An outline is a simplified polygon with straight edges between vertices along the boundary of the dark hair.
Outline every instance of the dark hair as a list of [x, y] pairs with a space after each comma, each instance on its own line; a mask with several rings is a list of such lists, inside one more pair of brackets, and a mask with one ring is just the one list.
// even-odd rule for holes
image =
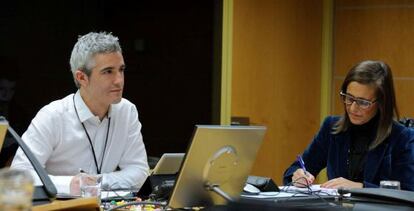
[[[341, 87], [341, 92], [346, 92], [348, 85], [352, 82], [357, 82], [361, 84], [372, 86], [376, 89], [376, 100], [377, 98], [379, 120], [375, 139], [370, 146], [371, 150], [380, 144], [390, 135], [394, 119], [398, 119], [399, 115], [397, 107], [391, 69], [388, 65], [381, 61], [374, 61], [366, 60], [368, 61], [363, 61], [354, 66], [348, 73]], [[343, 115], [333, 128], [333, 133], [336, 134], [347, 130], [351, 123], [345, 108], [345, 111]]]

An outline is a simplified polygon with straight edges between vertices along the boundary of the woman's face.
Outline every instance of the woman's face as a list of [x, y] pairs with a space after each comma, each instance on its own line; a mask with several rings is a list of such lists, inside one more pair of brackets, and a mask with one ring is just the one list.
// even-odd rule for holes
[[361, 107], [355, 100], [350, 104], [345, 103], [346, 112], [351, 122], [355, 125], [361, 125], [366, 123], [372, 119], [376, 115], [378, 108], [378, 103], [374, 101], [376, 101], [376, 88], [371, 86], [362, 84], [354, 81], [354, 82], [349, 83], [346, 92], [347, 95], [352, 96], [356, 100], [363, 100], [373, 102], [369, 107], [365, 108]]

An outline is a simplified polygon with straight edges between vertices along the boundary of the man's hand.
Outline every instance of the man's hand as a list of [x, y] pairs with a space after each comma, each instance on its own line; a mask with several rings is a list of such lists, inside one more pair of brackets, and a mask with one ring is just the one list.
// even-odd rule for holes
[[81, 195], [81, 192], [80, 187], [83, 185], [93, 185], [97, 183], [98, 176], [89, 175], [84, 173], [80, 173], [80, 174], [75, 175], [72, 179], [70, 183], [70, 194], [73, 195]]
[[363, 188], [363, 184], [362, 183], [354, 182], [350, 180], [340, 177], [328, 181], [322, 184], [321, 185], [322, 188], [331, 188], [335, 189], [344, 188]]
[[293, 185], [297, 187], [305, 187], [312, 184], [314, 182], [315, 178], [313, 175], [308, 172], [305, 173], [303, 170], [303, 169], [300, 168], [296, 170], [293, 175], [292, 178]]

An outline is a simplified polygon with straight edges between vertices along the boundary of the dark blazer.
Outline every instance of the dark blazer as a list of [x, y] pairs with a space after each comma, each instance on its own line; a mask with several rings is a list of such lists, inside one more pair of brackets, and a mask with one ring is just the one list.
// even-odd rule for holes
[[[364, 187], [379, 187], [380, 180], [395, 180], [400, 181], [401, 189], [414, 191], [414, 130], [394, 122], [390, 136], [384, 142], [368, 152], [364, 169]], [[348, 156], [348, 151], [350, 144], [350, 135], [348, 131], [337, 134], [332, 134], [332, 127], [340, 118], [331, 116], [325, 119], [319, 132], [303, 154], [303, 158], [307, 171], [316, 176], [323, 168], [327, 168], [328, 179], [332, 179], [340, 177], [349, 179], [347, 162]], [[285, 172], [283, 181], [285, 185], [291, 182], [291, 178], [293, 174], [300, 166], [296, 160]]]

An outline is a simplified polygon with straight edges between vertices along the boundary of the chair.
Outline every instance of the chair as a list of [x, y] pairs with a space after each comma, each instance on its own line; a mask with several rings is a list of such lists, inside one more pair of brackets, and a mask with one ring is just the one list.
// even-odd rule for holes
[[405, 117], [403, 119], [402, 117], [399, 121], [400, 123], [407, 127], [411, 127], [414, 128], [414, 119]]

